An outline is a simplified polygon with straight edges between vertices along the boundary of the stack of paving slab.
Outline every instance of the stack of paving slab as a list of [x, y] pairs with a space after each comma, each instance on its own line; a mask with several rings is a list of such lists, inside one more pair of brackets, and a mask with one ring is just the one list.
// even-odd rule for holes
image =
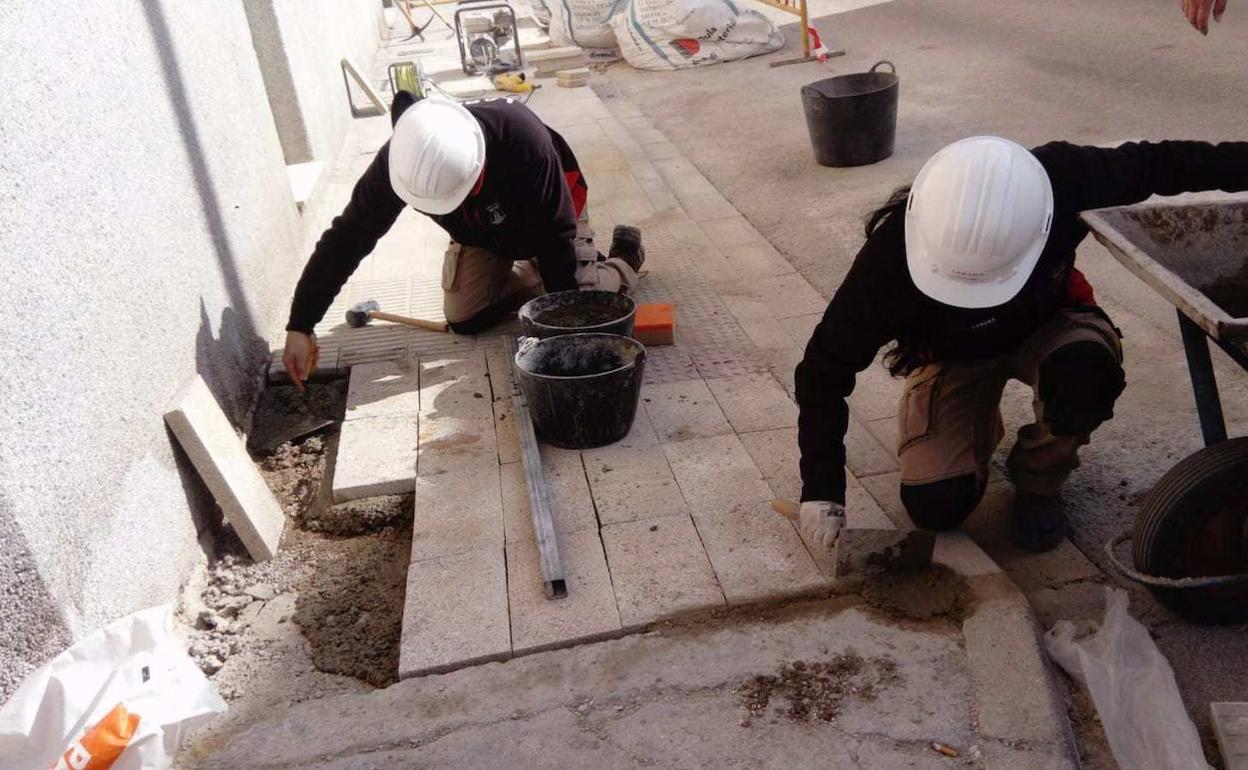
[[525, 52], [525, 66], [533, 69], [537, 77], [543, 77], [552, 76], [563, 70], [571, 70], [588, 66], [588, 57], [582, 48], [571, 46], [567, 47], [549, 48]]
[[581, 67], [579, 68], [562, 70], [556, 71], [557, 83], [558, 86], [568, 88], [575, 88], [587, 86], [590, 74], [588, 67]]

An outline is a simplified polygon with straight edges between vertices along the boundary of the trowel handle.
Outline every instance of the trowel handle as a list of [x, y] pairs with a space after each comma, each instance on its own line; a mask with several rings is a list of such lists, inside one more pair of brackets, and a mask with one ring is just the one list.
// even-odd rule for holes
[[800, 515], [800, 508], [799, 504], [789, 500], [780, 499], [776, 499], [771, 502], [773, 510], [794, 522], [799, 521]]
[[449, 328], [447, 322], [438, 322], [407, 317], [379, 311], [368, 311], [368, 316], [373, 319], [393, 322], [408, 325], [413, 327], [435, 332], [447, 332]]

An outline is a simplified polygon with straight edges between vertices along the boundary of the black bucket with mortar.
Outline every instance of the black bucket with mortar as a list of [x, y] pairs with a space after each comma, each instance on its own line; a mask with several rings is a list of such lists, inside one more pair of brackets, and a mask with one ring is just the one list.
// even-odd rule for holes
[[[879, 61], [867, 72], [838, 76], [817, 81], [802, 87], [801, 92], [806, 120], [816, 160], [820, 165], [836, 167], [867, 165], [887, 158], [894, 152], [899, 82], [894, 65], [888, 61]], [[890, 72], [876, 72], [883, 65], [888, 65]]]
[[524, 336], [543, 338], [572, 333], [602, 333], [632, 336], [637, 304], [627, 295], [599, 290], [568, 290], [543, 295], [527, 302], [518, 312]]
[[522, 340], [515, 362], [520, 387], [527, 401], [536, 434], [542, 440], [553, 445], [573, 449], [595, 448], [620, 440], [630, 432], [638, 404], [646, 354], [645, 346], [631, 338], [613, 334], [583, 333]]

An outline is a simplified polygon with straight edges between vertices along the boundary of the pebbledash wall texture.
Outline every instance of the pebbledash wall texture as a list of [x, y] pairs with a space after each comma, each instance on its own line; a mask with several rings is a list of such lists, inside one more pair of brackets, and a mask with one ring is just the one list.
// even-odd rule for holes
[[0, 288], [0, 390], [5, 416], [0, 438], [0, 703], [8, 698], [27, 673], [79, 637], [131, 611], [173, 600], [216, 527], [217, 509], [161, 420], [179, 392], [197, 373], [203, 376], [234, 424], [242, 429], [258, 393], [268, 344], [280, 331], [302, 262], [303, 227], [287, 180], [286, 163], [333, 159], [351, 122], [337, 63], [345, 56], [367, 67], [380, 40], [382, 0], [234, 0], [206, 3], [142, 0], [75, 5], [22, 2], [0, 4], [0, 45], [9, 64], [0, 73], [0, 247], [7, 267]]

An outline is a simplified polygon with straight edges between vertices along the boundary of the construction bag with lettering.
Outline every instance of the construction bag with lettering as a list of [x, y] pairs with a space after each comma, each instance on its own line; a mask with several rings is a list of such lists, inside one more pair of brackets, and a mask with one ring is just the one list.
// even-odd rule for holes
[[731, 0], [620, 0], [622, 6], [610, 18], [623, 58], [634, 67], [646, 70], [674, 70], [736, 60], [772, 52], [784, 47], [784, 38], [771, 21], [755, 10], [742, 10]]
[[615, 34], [609, 20], [622, 0], [547, 0], [546, 5], [550, 16], [548, 35], [555, 46], [578, 46], [584, 49], [591, 62], [605, 62], [618, 60], [620, 56]]
[[172, 632], [172, 605], [164, 605], [130, 615], [84, 638], [30, 675], [0, 711], [0, 765], [6, 770], [150, 770], [170, 767], [183, 738], [191, 731], [226, 709], [226, 705]]

